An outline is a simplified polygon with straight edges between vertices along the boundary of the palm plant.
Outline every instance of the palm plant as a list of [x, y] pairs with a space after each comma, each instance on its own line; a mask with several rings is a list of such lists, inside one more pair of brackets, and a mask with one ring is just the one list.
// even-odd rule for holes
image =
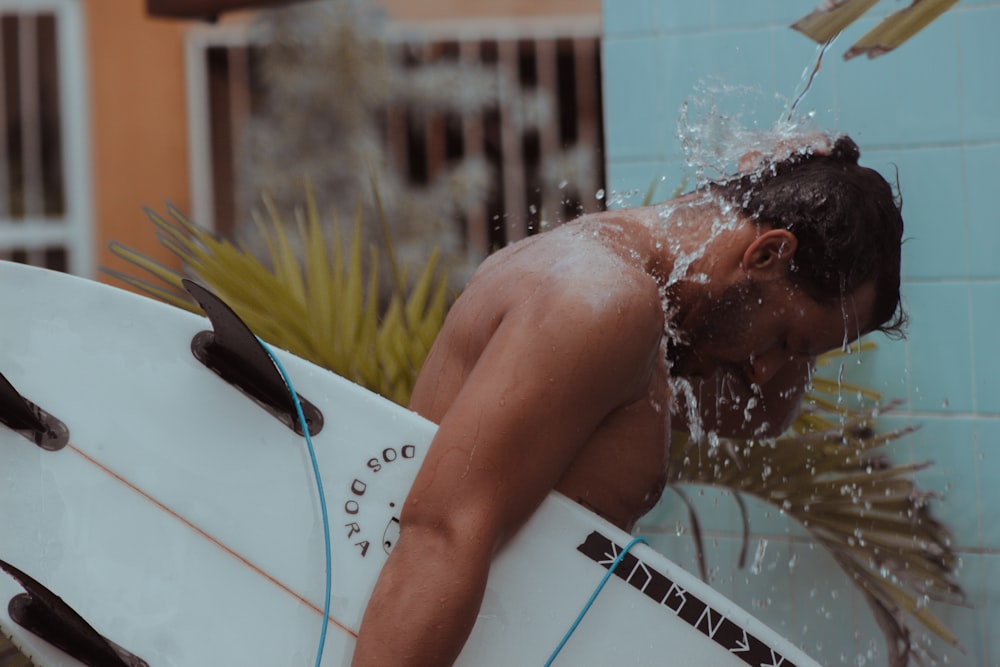
[[228, 240], [220, 238], [187, 218], [175, 207], [167, 205], [167, 217], [147, 209], [161, 242], [184, 263], [183, 274], [114, 242], [111, 251], [156, 279], [159, 283], [105, 268], [106, 272], [133, 287], [166, 302], [193, 312], [201, 311], [180, 285], [185, 273], [218, 294], [262, 338], [402, 404], [406, 404], [420, 366], [443, 321], [447, 298], [447, 280], [436, 272], [437, 252], [433, 254], [406, 294], [406, 271], [395, 262], [383, 215], [380, 219], [390, 266], [391, 286], [388, 299], [380, 297], [378, 250], [370, 248], [366, 265], [361, 240], [361, 212], [356, 213], [350, 246], [345, 248], [335, 219], [331, 243], [327, 238], [311, 194], [304, 211], [297, 211], [295, 228], [302, 248], [297, 249], [280, 214], [269, 200], [264, 199], [268, 218], [253, 216], [268, 253], [264, 261]]
[[[862, 54], [872, 58], [885, 54], [896, 48], [925, 27], [959, 1], [957, 0], [913, 0], [909, 6], [892, 14], [863, 36], [844, 54], [845, 60]], [[811, 13], [794, 23], [792, 27], [820, 44], [828, 44], [845, 28], [878, 3], [878, 0], [834, 0], [823, 2]]]
[[20, 653], [8, 639], [4, 637], [0, 637], [0, 667], [29, 667], [31, 663], [27, 658]]
[[[912, 427], [878, 435], [876, 418], [894, 406], [883, 404], [879, 391], [814, 374], [797, 419], [783, 436], [767, 441], [720, 439], [716, 442], [698, 441], [686, 432], [673, 432], [668, 487], [686, 506], [701, 579], [709, 581], [700, 522], [694, 506], [682, 488], [688, 485], [708, 486], [730, 490], [741, 514], [743, 539], [737, 567], [745, 568], [750, 531], [743, 495], [754, 497], [772, 506], [804, 527], [814, 540], [827, 550], [864, 597], [886, 639], [890, 667], [905, 667], [912, 658], [923, 660], [913, 641], [913, 629], [908, 616], [953, 647], [959, 645], [956, 637], [926, 606], [931, 600], [964, 606], [966, 598], [954, 575], [959, 559], [950, 545], [950, 530], [930, 515], [931, 494], [919, 489], [909, 475], [931, 466], [929, 462], [896, 466], [879, 449], [916, 429]], [[867, 342], [822, 354], [816, 363], [820, 370], [834, 365], [840, 357], [873, 349], [875, 343]], [[643, 205], [652, 204], [658, 182], [654, 180], [644, 196]], [[686, 179], [675, 188], [670, 198], [679, 197], [686, 188]], [[845, 402], [844, 396], [857, 396], [855, 403]]]
[[[810, 536], [830, 553], [867, 602], [886, 639], [891, 667], [904, 667], [912, 658], [921, 661], [923, 656], [914, 644], [912, 620], [949, 644], [957, 646], [957, 639], [926, 605], [931, 600], [963, 605], [964, 595], [953, 574], [959, 561], [950, 546], [949, 528], [931, 516], [928, 504], [931, 495], [917, 488], [910, 476], [930, 463], [895, 465], [879, 449], [914, 429], [907, 428], [880, 435], [876, 431], [877, 416], [892, 406], [880, 406], [881, 396], [872, 390], [816, 375], [804, 399], [802, 412], [786, 435], [771, 441], [722, 441], [709, 447], [681, 434], [671, 452], [670, 486], [687, 505], [702, 579], [707, 578], [698, 516], [680, 486], [692, 484], [715, 486], [732, 491], [743, 521], [743, 547], [738, 566], [745, 567], [749, 528], [743, 494], [763, 500], [803, 526]], [[831, 365], [845, 351], [834, 351], [820, 357], [820, 365]], [[859, 395], [858, 405], [845, 405], [842, 396]]]

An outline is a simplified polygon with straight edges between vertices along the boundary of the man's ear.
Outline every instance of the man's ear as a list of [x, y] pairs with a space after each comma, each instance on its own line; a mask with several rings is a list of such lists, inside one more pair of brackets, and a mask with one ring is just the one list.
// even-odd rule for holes
[[758, 235], [752, 240], [745, 250], [742, 259], [742, 267], [748, 272], [760, 271], [767, 272], [778, 270], [783, 274], [787, 269], [797, 248], [797, 239], [793, 233], [784, 229], [770, 229]]

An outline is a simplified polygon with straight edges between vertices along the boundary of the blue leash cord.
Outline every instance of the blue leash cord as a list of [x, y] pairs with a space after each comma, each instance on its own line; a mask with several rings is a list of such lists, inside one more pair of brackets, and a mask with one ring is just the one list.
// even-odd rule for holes
[[637, 543], [644, 543], [648, 544], [645, 538], [641, 537], [634, 537], [627, 545], [617, 556], [571, 626], [546, 662], [544, 667], [550, 667], [563, 648], [577, 628], [624, 557]]
[[306, 441], [314, 474], [319, 497], [324, 531], [325, 553], [325, 566], [326, 572], [324, 606], [321, 631], [315, 663], [315, 667], [320, 667], [325, 644], [330, 608], [332, 571], [331, 558], [331, 542], [328, 513], [324, 490], [313, 443], [303, 411], [297, 394], [285, 369], [279, 359], [273, 353], [266, 343], [258, 337], [258, 340], [278, 369], [291, 394], [297, 417], [302, 428]]

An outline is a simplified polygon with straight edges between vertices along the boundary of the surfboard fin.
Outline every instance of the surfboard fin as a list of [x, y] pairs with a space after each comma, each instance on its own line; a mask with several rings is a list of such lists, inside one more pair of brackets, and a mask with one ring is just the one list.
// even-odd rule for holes
[[[192, 353], [202, 363], [300, 435], [304, 435], [293, 401], [291, 392], [271, 358], [251, 330], [226, 303], [210, 291], [190, 280], [184, 279], [181, 283], [203, 309], [212, 324], [214, 331], [201, 331], [191, 341]], [[310, 434], [318, 434], [323, 426], [323, 416], [319, 409], [299, 395], [299, 400]]]
[[65, 447], [69, 441], [69, 431], [64, 423], [22, 396], [1, 372], [0, 374], [0, 422], [22, 435], [41, 448], [50, 451], [57, 451]]
[[22, 627], [86, 665], [90, 667], [149, 667], [147, 662], [119, 646], [99, 633], [84, 619], [60, 598], [47, 588], [20, 570], [0, 559], [0, 568], [6, 572], [27, 591], [14, 597], [8, 603], [8, 612], [11, 618]]

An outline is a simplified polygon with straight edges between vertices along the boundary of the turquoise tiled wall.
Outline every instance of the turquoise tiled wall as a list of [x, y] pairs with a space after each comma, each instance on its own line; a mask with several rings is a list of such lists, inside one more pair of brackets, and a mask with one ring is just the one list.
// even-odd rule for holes
[[[1000, 667], [1000, 579], [1000, 205], [1000, 1], [964, 0], [895, 52], [878, 59], [843, 61], [840, 55], [876, 21], [903, 5], [885, 0], [835, 42], [802, 109], [814, 110], [820, 127], [852, 135], [862, 148], [862, 162], [893, 179], [897, 168], [907, 224], [902, 286], [911, 321], [907, 341], [878, 340], [878, 349], [846, 365], [849, 378], [880, 390], [888, 398], [903, 401], [899, 410], [884, 419], [886, 429], [916, 423], [922, 428], [890, 446], [897, 462], [932, 460], [934, 465], [916, 476], [921, 486], [942, 495], [934, 514], [950, 524], [963, 563], [959, 576], [975, 608], [932, 606], [962, 640], [965, 653], [937, 646], [949, 665]], [[637, 203], [653, 181], [658, 182], [657, 198], [667, 198], [685, 174], [676, 125], [681, 104], [692, 96], [697, 81], [719, 75], [729, 84], [758, 86], [766, 94], [756, 113], [744, 119], [768, 128], [785, 105], [771, 94], [793, 97], [805, 69], [813, 64], [818, 48], [787, 25], [813, 9], [814, 0], [702, 0], [693, 3], [662, 0], [605, 0], [603, 9], [607, 154], [610, 188]], [[737, 516], [732, 500], [716, 491], [688, 490], [703, 519], [715, 584], [828, 664], [883, 665], [886, 653], [863, 602], [830, 561], [779, 514], [760, 505], [753, 510], [752, 556], [765, 538], [759, 573], [734, 570], [739, 547]], [[669, 555], [692, 568], [694, 563], [686, 512], [668, 496], [643, 526]]]

